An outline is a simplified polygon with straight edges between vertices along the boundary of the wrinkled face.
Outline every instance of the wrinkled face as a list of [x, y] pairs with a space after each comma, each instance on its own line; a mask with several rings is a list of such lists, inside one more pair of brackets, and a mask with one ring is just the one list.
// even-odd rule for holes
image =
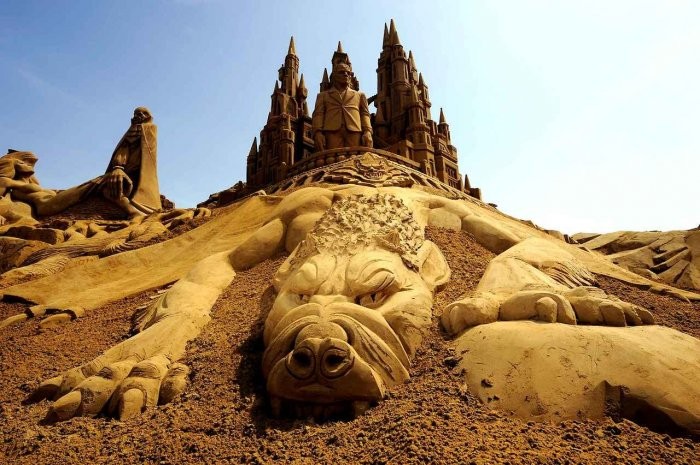
[[29, 162], [18, 158], [15, 162], [15, 171], [17, 176], [22, 177], [33, 175], [35, 171], [34, 168], [34, 163]]
[[332, 83], [334, 87], [344, 89], [350, 85], [351, 76], [351, 72], [347, 67], [343, 66], [339, 66], [333, 70], [332, 77]]
[[300, 416], [326, 417], [340, 413], [358, 414], [384, 396], [385, 389], [408, 378], [409, 361], [421, 339], [421, 329], [431, 323], [432, 291], [419, 272], [408, 269], [398, 254], [371, 245], [351, 256], [317, 253], [292, 266], [293, 256], [280, 268], [275, 279], [277, 297], [265, 324], [264, 338], [266, 347], [263, 368], [274, 414], [279, 414], [282, 410]]

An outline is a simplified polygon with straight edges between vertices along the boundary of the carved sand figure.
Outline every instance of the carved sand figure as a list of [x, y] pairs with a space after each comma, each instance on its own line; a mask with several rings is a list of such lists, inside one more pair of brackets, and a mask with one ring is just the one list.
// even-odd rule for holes
[[130, 127], [118, 143], [111, 158], [105, 175], [95, 178], [80, 185], [59, 192], [42, 188], [34, 175], [34, 167], [38, 158], [31, 152], [12, 151], [0, 159], [0, 195], [3, 199], [0, 208], [1, 223], [5, 223], [8, 216], [14, 224], [21, 220], [23, 224], [34, 224], [31, 208], [39, 216], [52, 216], [84, 200], [98, 190], [108, 199], [115, 203], [131, 218], [162, 210], [157, 175], [157, 128], [148, 109], [144, 107], [136, 107]]
[[0, 158], [0, 201], [3, 205], [0, 209], [0, 216], [8, 217], [11, 223], [34, 224], [32, 207], [38, 215], [42, 216], [54, 214], [77, 202], [89, 190], [90, 186], [86, 184], [57, 193], [56, 191], [42, 188], [34, 174], [35, 165], [38, 159], [33, 153], [26, 151], [20, 151], [10, 150], [8, 154]]
[[350, 66], [343, 62], [334, 63], [331, 78], [332, 89], [318, 94], [312, 117], [313, 135], [317, 150], [321, 151], [334, 148], [361, 146], [372, 147], [372, 130], [367, 99], [363, 93], [350, 88], [352, 73]]
[[[485, 274], [475, 294], [446, 307], [443, 318], [445, 328], [454, 333], [467, 329], [457, 340], [458, 346], [477, 354], [491, 346], [478, 336], [480, 330], [495, 331], [495, 347], [510, 324], [526, 325], [514, 353], [531, 352], [531, 321], [507, 323], [496, 320], [538, 320], [554, 331], [574, 331], [582, 341], [593, 341], [602, 330], [626, 354], [647, 353], [642, 338], [656, 337], [665, 350], [654, 350], [653, 374], [630, 385], [627, 398], [637, 396], [687, 429], [697, 430], [698, 413], [697, 353], [687, 350], [699, 341], [672, 330], [651, 326], [634, 329], [593, 327], [577, 329], [576, 322], [609, 326], [652, 324], [651, 314], [594, 288], [589, 266], [599, 258], [579, 260], [578, 250], [512, 220], [493, 221], [494, 215], [473, 202], [450, 200], [414, 189], [347, 186], [328, 189], [309, 187], [283, 197], [265, 222], [247, 239], [230, 252], [220, 252], [201, 261], [156, 302], [138, 315], [138, 333], [90, 362], [42, 383], [31, 398], [56, 399], [46, 418], [53, 421], [108, 412], [122, 418], [136, 415], [146, 408], [171, 400], [185, 385], [187, 368], [177, 363], [190, 340], [198, 335], [210, 318], [209, 311], [223, 289], [235, 278], [235, 271], [249, 268], [284, 249], [291, 253], [273, 280], [277, 296], [265, 324], [263, 370], [273, 412], [324, 417], [344, 412], [359, 413], [383, 397], [386, 389], [409, 378], [411, 359], [421, 340], [421, 330], [431, 323], [432, 291], [449, 279], [449, 270], [439, 250], [422, 236], [425, 225], [440, 225], [468, 231], [485, 247], [502, 252]], [[663, 391], [653, 388], [658, 377], [679, 376], [674, 370], [689, 378], [683, 385]], [[624, 374], [632, 369], [616, 362], [615, 353], [603, 352], [599, 364]], [[509, 409], [523, 400], [507, 390], [501, 403]], [[559, 406], [571, 407], [573, 400], [550, 395]], [[465, 355], [465, 371], [479, 372]], [[540, 411], [519, 412], [534, 418]], [[578, 396], [578, 386], [572, 388], [572, 397]], [[636, 354], [632, 363], [642, 363]], [[598, 412], [588, 404], [592, 416]]]
[[131, 217], [137, 216], [157, 211], [161, 209], [160, 195], [157, 174], [157, 127], [153, 122], [153, 118], [149, 110], [144, 107], [137, 107], [134, 111], [130, 126], [115, 148], [104, 177], [99, 180], [104, 195], [118, 205]]

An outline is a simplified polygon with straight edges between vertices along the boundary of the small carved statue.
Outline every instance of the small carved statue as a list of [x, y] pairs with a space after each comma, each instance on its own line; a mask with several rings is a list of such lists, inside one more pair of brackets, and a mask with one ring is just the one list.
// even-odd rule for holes
[[157, 127], [153, 122], [153, 118], [149, 110], [144, 107], [137, 107], [131, 120], [131, 125], [117, 145], [114, 151], [105, 175], [101, 180], [102, 192], [108, 199], [113, 201], [132, 217], [150, 213], [162, 209], [157, 174]]
[[318, 94], [314, 111], [312, 117], [313, 135], [316, 147], [319, 151], [343, 147], [364, 146], [373, 147], [371, 122], [367, 99], [363, 93], [350, 88], [352, 73], [350, 66], [345, 63], [341, 62], [334, 64], [331, 79], [332, 85], [331, 89]]
[[18, 151], [10, 149], [7, 154], [0, 158], [0, 225], [5, 223], [14, 224], [31, 224], [35, 223], [32, 209], [40, 216], [52, 215], [79, 201], [92, 188], [89, 182], [76, 187], [59, 192], [41, 187], [35, 175], [36, 155], [28, 151]]

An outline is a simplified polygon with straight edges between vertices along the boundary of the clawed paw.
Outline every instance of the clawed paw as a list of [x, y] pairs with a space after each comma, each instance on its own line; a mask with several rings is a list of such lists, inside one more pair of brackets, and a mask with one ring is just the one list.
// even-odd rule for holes
[[85, 310], [81, 307], [76, 307], [60, 309], [49, 308], [42, 305], [37, 305], [27, 308], [25, 312], [17, 314], [0, 321], [0, 329], [21, 323], [31, 318], [42, 318], [39, 325], [42, 329], [45, 329], [61, 325], [83, 316]]
[[442, 317], [443, 327], [453, 335], [469, 327], [498, 321], [531, 320], [569, 324], [591, 324], [615, 326], [654, 324], [654, 318], [648, 310], [630, 303], [625, 302], [594, 287], [583, 286], [565, 291], [555, 291], [548, 289], [532, 289], [518, 291], [509, 296], [500, 296], [494, 293], [484, 293], [463, 299], [447, 306]]
[[79, 416], [95, 416], [101, 413], [105, 413], [123, 420], [138, 415], [148, 408], [169, 402], [184, 390], [189, 370], [185, 365], [170, 362], [166, 355], [158, 355], [141, 361], [131, 358], [105, 364], [99, 358], [85, 365], [69, 370], [61, 375], [47, 380], [40, 384], [30, 397], [28, 402], [37, 402], [44, 399], [56, 400], [45, 417], [45, 421], [49, 423], [66, 420]]

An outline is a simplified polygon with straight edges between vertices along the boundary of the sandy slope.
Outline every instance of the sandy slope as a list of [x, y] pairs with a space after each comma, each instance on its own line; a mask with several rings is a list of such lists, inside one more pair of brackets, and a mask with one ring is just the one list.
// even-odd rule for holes
[[[39, 381], [85, 361], [127, 336], [131, 309], [149, 300], [150, 291], [108, 305], [65, 327], [39, 332], [35, 321], [0, 334], [0, 463], [24, 464], [53, 463], [306, 463], [696, 463], [700, 462], [700, 441], [687, 437], [654, 432], [626, 420], [570, 421], [559, 424], [524, 422], [479, 404], [460, 384], [460, 376], [454, 372], [450, 340], [441, 332], [436, 319], [414, 361], [409, 383], [391, 389], [389, 398], [357, 420], [340, 420], [319, 425], [307, 420], [271, 419], [266, 409], [264, 384], [259, 371], [262, 351], [261, 330], [269, 299], [269, 279], [282, 261], [281, 257], [239, 274], [217, 303], [211, 323], [189, 349], [185, 362], [192, 368], [191, 382], [184, 395], [172, 404], [146, 412], [142, 417], [120, 422], [106, 418], [79, 418], [55, 425], [40, 425], [49, 403], [22, 406], [21, 401]], [[492, 255], [464, 233], [429, 228], [428, 235], [444, 252], [453, 271], [453, 280], [436, 295], [435, 314], [462, 293], [475, 286]], [[653, 295], [608, 278], [601, 278], [602, 288], [654, 311], [659, 322], [700, 337], [700, 304], [685, 304], [668, 297]], [[18, 311], [19, 305], [1, 303], [0, 318]]]

